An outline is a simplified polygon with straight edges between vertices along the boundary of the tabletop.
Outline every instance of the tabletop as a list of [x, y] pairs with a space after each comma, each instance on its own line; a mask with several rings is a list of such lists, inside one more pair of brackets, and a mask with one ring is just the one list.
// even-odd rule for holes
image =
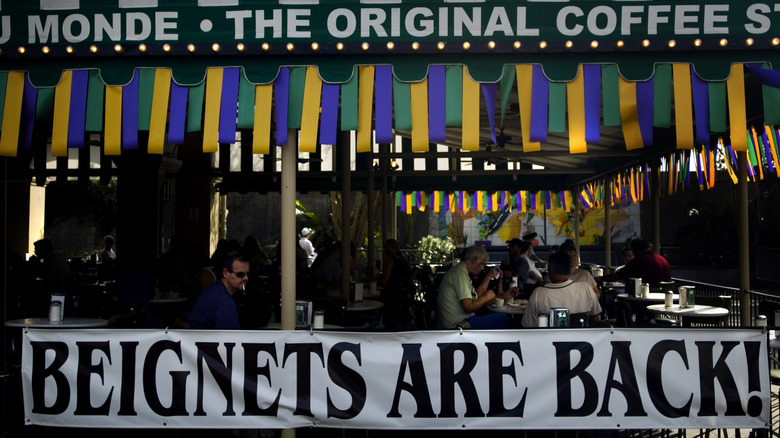
[[513, 306], [509, 305], [499, 306], [492, 305], [487, 308], [490, 310], [496, 312], [511, 314], [516, 314], [521, 315], [525, 313], [526, 307], [525, 305], [521, 306]]
[[52, 328], [92, 328], [107, 327], [108, 320], [96, 318], [65, 318], [61, 321], [55, 322], [50, 321], [48, 317], [44, 318], [29, 318], [17, 319], [5, 321], [5, 327], [13, 327]]
[[695, 305], [692, 307], [682, 308], [678, 305], [674, 305], [671, 307], [667, 307], [663, 304], [657, 304], [653, 305], [647, 306], [648, 311], [656, 313], [662, 313], [678, 315], [686, 317], [720, 317], [728, 315], [729, 311], [727, 308], [704, 305]]
[[381, 309], [384, 305], [381, 301], [371, 300], [363, 300], [359, 302], [349, 302], [344, 310], [348, 311], [369, 311]]
[[149, 304], [171, 304], [187, 302], [189, 298], [185, 297], [167, 297], [163, 298], [153, 298], [149, 300]]
[[[651, 292], [646, 296], [637, 296], [630, 294], [618, 294], [614, 297], [618, 300], [632, 301], [655, 302], [663, 303], [665, 300], [665, 293], [659, 292]], [[679, 300], [679, 295], [677, 294], [673, 294], [673, 300]]]

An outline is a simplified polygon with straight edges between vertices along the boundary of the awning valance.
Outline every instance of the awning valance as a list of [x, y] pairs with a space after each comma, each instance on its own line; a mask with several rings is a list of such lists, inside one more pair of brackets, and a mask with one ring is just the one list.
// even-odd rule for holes
[[[389, 65], [357, 66], [350, 80], [342, 85], [323, 81], [316, 67], [284, 67], [273, 83], [256, 85], [247, 80], [244, 68], [209, 68], [206, 80], [196, 86], [182, 86], [173, 81], [169, 68], [136, 69], [132, 82], [123, 86], [106, 86], [97, 70], [66, 70], [56, 88], [35, 88], [25, 72], [0, 72], [0, 100], [4, 102], [0, 138], [0, 155], [15, 156], [19, 147], [30, 148], [34, 130], [52, 128], [52, 156], [63, 156], [69, 147], [83, 147], [86, 132], [104, 133], [104, 154], [119, 155], [123, 149], [138, 149], [138, 131], [149, 131], [148, 152], [162, 154], [165, 144], [182, 144], [186, 132], [202, 132], [203, 152], [215, 152], [220, 143], [235, 143], [237, 130], [253, 131], [253, 153], [267, 153], [271, 146], [285, 144], [288, 129], [300, 130], [300, 150], [315, 153], [318, 144], [336, 144], [337, 131], [357, 131], [357, 151], [369, 151], [373, 142], [390, 143], [395, 132], [409, 131], [414, 152], [428, 150], [430, 143], [449, 144], [464, 151], [479, 150], [483, 144], [479, 133], [486, 128], [493, 143], [498, 143], [497, 127], [518, 126], [522, 133], [522, 152], [539, 152], [551, 133], [567, 133], [569, 153], [583, 153], [601, 143], [600, 130], [606, 127], [620, 127], [626, 150], [653, 146], [653, 128], [674, 128], [677, 148], [689, 149], [725, 135], [736, 151], [747, 151], [747, 107], [762, 106], [762, 101], [748, 100], [745, 90], [745, 67], [741, 64], [731, 64], [731, 74], [726, 81], [702, 81], [689, 64], [658, 64], [651, 79], [639, 83], [620, 78], [615, 64], [581, 65], [574, 81], [559, 83], [548, 80], [540, 66], [524, 64], [504, 66], [500, 81], [484, 83], [473, 81], [469, 68], [459, 65], [430, 65], [424, 81], [411, 83], [398, 80]], [[763, 113], [766, 124], [780, 123], [780, 112], [771, 102], [778, 91], [771, 83], [763, 85]], [[456, 144], [446, 136], [449, 128], [460, 128], [460, 138]], [[778, 74], [759, 65], [749, 65], [751, 70], [770, 76]], [[512, 100], [517, 102], [519, 116], [506, 114]], [[727, 132], [738, 133], [729, 140]]]

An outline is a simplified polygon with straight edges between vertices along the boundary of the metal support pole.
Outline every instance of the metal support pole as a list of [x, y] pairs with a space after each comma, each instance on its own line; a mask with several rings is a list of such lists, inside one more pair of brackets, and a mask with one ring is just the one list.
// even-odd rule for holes
[[[297, 157], [297, 130], [288, 130], [288, 142], [282, 148], [281, 197], [280, 205], [281, 209], [281, 237], [279, 243], [282, 247], [281, 259], [281, 330], [295, 330], [296, 270], [296, 250], [297, 240], [295, 215]], [[280, 438], [296, 438], [296, 429], [282, 429]]]
[[612, 229], [611, 218], [611, 211], [612, 189], [610, 184], [605, 184], [604, 214], [604, 236], [605, 258], [605, 266], [609, 268], [611, 266], [612, 257], [611, 252], [612, 246], [611, 227]]
[[573, 216], [574, 220], [574, 243], [576, 250], [578, 254], [580, 253], [579, 248], [580, 245], [579, 240], [580, 218], [580, 213], [581, 205], [578, 197], [574, 195], [574, 212]]
[[747, 291], [750, 289], [749, 258], [749, 229], [748, 176], [747, 172], [748, 160], [747, 152], [737, 152], [739, 169], [738, 174], [738, 197], [737, 201], [738, 205], [738, 224], [737, 228], [738, 238], [738, 251], [739, 269], [740, 307], [741, 311], [740, 318], [740, 322], [742, 326], [749, 326], [753, 325], [751, 320], [750, 297]]
[[368, 161], [367, 202], [368, 206], [367, 213], [367, 266], [373, 274], [373, 269], [375, 257], [374, 230], [376, 230], [374, 209], [376, 194], [374, 184], [374, 172], [373, 159], [374, 155], [372, 150], [369, 154]]
[[281, 230], [280, 245], [282, 246], [281, 263], [281, 326], [283, 330], [295, 330], [296, 262], [296, 248], [292, 245], [297, 245], [295, 219], [296, 182], [297, 162], [297, 130], [288, 130], [288, 143], [282, 146], [281, 199], [280, 203], [281, 211]]
[[341, 218], [341, 228], [342, 232], [341, 243], [341, 292], [343, 297], [348, 298], [351, 278], [351, 256], [350, 252], [351, 238], [351, 224], [350, 215], [352, 207], [351, 196], [351, 153], [352, 149], [350, 131], [345, 131], [342, 136], [340, 145], [341, 151], [342, 205]]
[[653, 223], [652, 222], [653, 229], [652, 238], [653, 250], [660, 255], [661, 250], [660, 239], [660, 186], [658, 168], [652, 172], [652, 211]]

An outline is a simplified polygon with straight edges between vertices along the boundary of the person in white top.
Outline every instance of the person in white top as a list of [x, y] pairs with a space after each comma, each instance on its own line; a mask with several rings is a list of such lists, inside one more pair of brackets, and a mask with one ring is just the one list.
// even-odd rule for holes
[[309, 236], [314, 232], [309, 228], [305, 227], [300, 232], [300, 236], [299, 244], [306, 252], [308, 259], [308, 263], [310, 267], [313, 261], [316, 256], [315, 249], [312, 243], [309, 239]]
[[589, 286], [582, 282], [574, 282], [568, 277], [571, 269], [571, 259], [566, 253], [561, 251], [551, 254], [548, 260], [548, 273], [550, 282], [534, 290], [529, 299], [522, 321], [523, 327], [538, 327], [538, 314], [548, 314], [552, 308], [567, 308], [570, 315], [578, 313], [588, 314], [591, 321], [598, 321], [602, 310], [598, 299]]
[[559, 250], [566, 253], [571, 258], [571, 271], [569, 277], [572, 281], [579, 282], [583, 282], [589, 285], [596, 295], [598, 297], [600, 297], [600, 292], [597, 283], [591, 274], [587, 271], [579, 268], [580, 263], [580, 259], [577, 251], [573, 245], [568, 245], [564, 243]]

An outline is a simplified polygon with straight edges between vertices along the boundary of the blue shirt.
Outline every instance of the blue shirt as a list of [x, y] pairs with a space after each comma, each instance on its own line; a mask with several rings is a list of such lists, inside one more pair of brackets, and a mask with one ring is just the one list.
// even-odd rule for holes
[[233, 297], [221, 281], [217, 280], [203, 289], [190, 312], [188, 318], [189, 327], [193, 329], [240, 329], [238, 314], [238, 310]]

